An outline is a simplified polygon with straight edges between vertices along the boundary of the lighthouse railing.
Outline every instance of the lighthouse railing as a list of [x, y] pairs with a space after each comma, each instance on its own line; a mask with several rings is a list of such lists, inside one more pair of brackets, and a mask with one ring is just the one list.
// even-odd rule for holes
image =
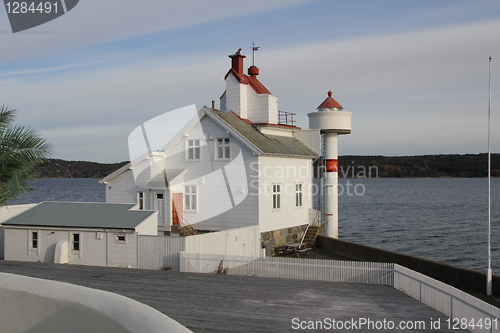
[[295, 121], [294, 119], [295, 113], [288, 112], [282, 111], [278, 111], [278, 124], [280, 125], [291, 126], [295, 126]]

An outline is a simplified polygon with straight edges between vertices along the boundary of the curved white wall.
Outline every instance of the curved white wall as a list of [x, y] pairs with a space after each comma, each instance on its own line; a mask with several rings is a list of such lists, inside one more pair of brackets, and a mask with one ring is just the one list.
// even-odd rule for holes
[[0, 332], [15, 332], [60, 333], [67, 332], [78, 333], [83, 332], [130, 333], [171, 333], [192, 332], [167, 316], [148, 306], [123, 296], [99, 290], [58, 282], [4, 273], [0, 273]]

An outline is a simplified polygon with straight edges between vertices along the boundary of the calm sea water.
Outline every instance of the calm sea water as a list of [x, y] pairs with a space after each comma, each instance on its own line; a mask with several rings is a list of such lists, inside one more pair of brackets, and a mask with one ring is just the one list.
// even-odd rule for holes
[[[339, 237], [343, 239], [425, 258], [484, 272], [487, 266], [487, 179], [438, 178], [386, 179], [339, 179], [344, 191], [339, 198]], [[36, 190], [27, 197], [22, 196], [10, 204], [33, 203], [44, 201], [78, 201], [105, 202], [105, 185], [98, 184], [98, 179], [38, 179], [32, 185]], [[500, 274], [500, 179], [492, 179], [492, 266], [495, 274]]]
[[[357, 186], [358, 194], [365, 190], [364, 195], [350, 195], [345, 193], [339, 197], [339, 237], [343, 239], [421, 257], [475, 270], [485, 271], [487, 267], [487, 235], [488, 229], [487, 216], [488, 212], [487, 179], [475, 178], [434, 178], [386, 179], [341, 179], [340, 183], [347, 187], [347, 182]], [[495, 274], [500, 274], [500, 179], [492, 179], [492, 267]]]
[[44, 201], [55, 201], [78, 202], [105, 202], [105, 184], [98, 184], [99, 179], [87, 178], [69, 178], [67, 179], [38, 179], [34, 180], [31, 186], [35, 190], [26, 195], [22, 194], [15, 200], [8, 203], [13, 204], [38, 203]]

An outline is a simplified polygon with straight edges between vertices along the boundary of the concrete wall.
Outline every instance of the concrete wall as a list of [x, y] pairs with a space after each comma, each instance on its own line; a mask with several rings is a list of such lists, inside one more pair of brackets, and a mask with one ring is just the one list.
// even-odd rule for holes
[[[325, 250], [354, 260], [395, 263], [450, 285], [467, 292], [472, 292], [484, 294], [486, 290], [486, 278], [485, 273], [458, 267], [431, 260], [421, 258], [364, 245], [327, 237], [323, 236], [318, 236], [316, 245]], [[493, 276], [493, 296], [500, 296], [500, 276]]]
[[190, 331], [175, 321], [150, 307], [125, 297], [112, 293], [59, 282], [39, 279], [4, 273], [0, 273], [0, 328], [1, 332], [15, 333], [19, 332], [38, 333], [95, 332], [118, 333], [153, 333], [168, 332], [177, 333]]

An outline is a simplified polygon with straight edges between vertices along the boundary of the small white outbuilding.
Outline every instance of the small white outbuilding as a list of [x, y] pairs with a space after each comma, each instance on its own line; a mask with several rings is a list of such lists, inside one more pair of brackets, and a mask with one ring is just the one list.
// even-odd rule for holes
[[138, 235], [157, 235], [158, 231], [157, 218], [157, 211], [135, 210], [133, 204], [87, 203], [44, 202], [2, 223], [4, 231], [4, 252], [5, 260], [44, 262], [53, 262], [114, 267], [137, 267], [137, 245]]

